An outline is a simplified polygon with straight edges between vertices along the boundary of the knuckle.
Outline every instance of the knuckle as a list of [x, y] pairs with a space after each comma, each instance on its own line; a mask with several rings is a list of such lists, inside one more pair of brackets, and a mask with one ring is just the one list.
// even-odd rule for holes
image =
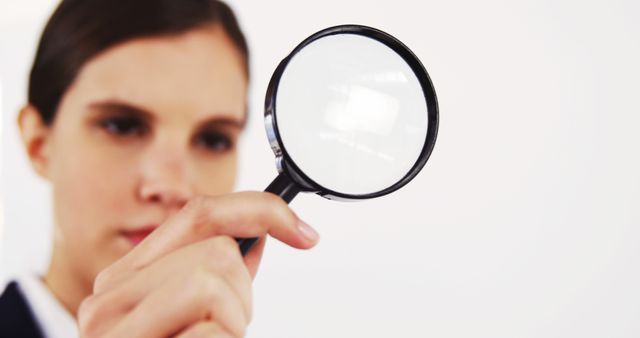
[[212, 330], [208, 327], [203, 325], [198, 325], [194, 327], [183, 337], [188, 338], [200, 338], [215, 337], [214, 335], [216, 332]]
[[100, 271], [94, 280], [94, 287], [93, 289], [94, 293], [99, 292], [101, 292], [106, 289], [106, 287], [111, 277], [111, 272], [109, 268], [108, 268], [104, 270]]
[[238, 246], [235, 240], [228, 236], [218, 236], [206, 242], [204, 253], [200, 258], [201, 260], [201, 264], [212, 271], [227, 271], [233, 268], [240, 260], [240, 255]]
[[287, 205], [280, 197], [272, 193], [268, 193], [264, 192], [265, 193], [260, 193], [260, 196], [262, 200], [262, 202], [267, 204], [271, 206], [284, 207], [282, 206], [286, 207]]
[[203, 308], [208, 310], [211, 308], [211, 304], [214, 304], [220, 302], [222, 289], [221, 285], [222, 281], [218, 278], [208, 274], [208, 278], [202, 278], [198, 284], [197, 287], [200, 301], [201, 300]]
[[220, 248], [220, 250], [224, 256], [230, 259], [236, 258], [239, 252], [239, 248], [236, 240], [229, 236], [218, 236], [214, 238]]
[[279, 207], [274, 209], [275, 214], [276, 212], [276, 217], [278, 218], [278, 222], [288, 227], [294, 227], [297, 222], [298, 218], [296, 214], [285, 204], [286, 205], [279, 205]]
[[[187, 293], [183, 300], [199, 312], [204, 320], [215, 320], [219, 314], [215, 313], [216, 304], [222, 304], [229, 295], [229, 289], [224, 278], [219, 275], [210, 272], [204, 269], [197, 269], [189, 278], [185, 279], [187, 285], [183, 288]], [[226, 323], [232, 326], [228, 328], [235, 334], [233, 336], [243, 337], [246, 331], [246, 327], [250, 323], [246, 319], [241, 323]], [[193, 333], [194, 338], [206, 333], [206, 337], [211, 336], [212, 326], [208, 325], [201, 330], [194, 328], [188, 332], [190, 338]], [[225, 334], [231, 334], [219, 327], [214, 331], [226, 338]], [[220, 335], [214, 335], [216, 338]]]
[[190, 303], [199, 304], [204, 309], [208, 309], [210, 304], [218, 301], [219, 297], [221, 280], [220, 279], [208, 271], [202, 268], [197, 268], [189, 277], [185, 279], [186, 286], [182, 289], [186, 292], [185, 300]]
[[221, 338], [234, 338], [223, 330], [219, 324], [214, 322], [202, 322], [190, 328], [188, 332], [184, 336], [180, 336], [180, 338], [208, 338], [212, 337]]
[[192, 219], [198, 219], [202, 217], [203, 212], [206, 208], [207, 202], [207, 198], [204, 196], [195, 196], [189, 200], [185, 206], [182, 210], [183, 214]]
[[262, 218], [272, 217], [270, 218], [275, 218], [278, 223], [287, 226], [294, 226], [297, 221], [298, 217], [297, 216], [283, 199], [276, 195], [271, 193], [261, 193], [261, 206], [260, 211]]
[[115, 265], [119, 264], [117, 263], [102, 271], [98, 274], [94, 280], [94, 284], [93, 291], [94, 294], [103, 294], [111, 290], [118, 285], [124, 281], [128, 280], [134, 276], [134, 272], [120, 269]]
[[197, 235], [204, 234], [208, 232], [209, 227], [211, 207], [212, 203], [211, 201], [212, 197], [202, 196], [196, 196], [189, 201], [182, 212], [184, 217], [187, 219], [191, 226], [190, 231]]
[[204, 196], [200, 195], [199, 195], [192, 197], [185, 206], [184, 208], [189, 211], [193, 212], [201, 209], [206, 203], [208, 198]]
[[90, 296], [82, 301], [78, 310], [78, 328], [83, 337], [93, 337], [97, 331], [100, 321], [98, 301], [95, 296]]

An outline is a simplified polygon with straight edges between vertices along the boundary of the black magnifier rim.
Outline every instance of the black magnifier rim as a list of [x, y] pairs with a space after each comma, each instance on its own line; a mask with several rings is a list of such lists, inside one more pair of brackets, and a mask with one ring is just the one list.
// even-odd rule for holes
[[[404, 186], [416, 176], [424, 166], [432, 153], [437, 136], [439, 116], [437, 99], [433, 85], [427, 71], [414, 53], [399, 40], [387, 33], [372, 27], [352, 24], [329, 27], [317, 32], [310, 36], [299, 44], [287, 57], [282, 60], [274, 72], [267, 88], [265, 107], [265, 118], [271, 116], [271, 135], [268, 134], [269, 140], [276, 155], [282, 161], [279, 166], [279, 170], [289, 173], [304, 191], [312, 191], [331, 199], [339, 199], [354, 200], [376, 198], [390, 193]], [[329, 189], [319, 184], [305, 174], [297, 165], [288, 153], [280, 135], [277, 122], [276, 99], [279, 83], [286, 67], [295, 55], [306, 46], [321, 38], [337, 34], [350, 34], [361, 35], [378, 41], [388, 46], [404, 59], [413, 71], [422, 87], [427, 106], [428, 118], [428, 124], [427, 133], [423, 147], [417, 161], [409, 171], [396, 183], [380, 191], [364, 194], [347, 194]], [[305, 182], [298, 182], [299, 178]]]

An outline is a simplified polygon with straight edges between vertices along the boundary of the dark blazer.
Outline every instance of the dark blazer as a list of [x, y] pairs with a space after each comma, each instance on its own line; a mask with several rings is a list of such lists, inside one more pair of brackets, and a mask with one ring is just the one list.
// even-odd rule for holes
[[0, 337], [5, 338], [45, 338], [22, 292], [15, 281], [11, 281], [8, 285], [0, 297]]

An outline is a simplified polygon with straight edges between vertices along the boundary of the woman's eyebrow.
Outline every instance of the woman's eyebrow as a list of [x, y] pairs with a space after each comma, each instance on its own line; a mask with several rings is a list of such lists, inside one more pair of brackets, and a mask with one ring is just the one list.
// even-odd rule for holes
[[146, 120], [154, 120], [154, 115], [144, 108], [128, 103], [116, 100], [106, 100], [104, 101], [100, 101], [89, 104], [89, 109], [94, 110], [115, 113], [131, 115], [137, 116]]
[[[114, 99], [109, 99], [107, 100], [94, 102], [88, 105], [91, 110], [123, 114], [133, 115], [149, 121], [154, 121], [155, 117], [148, 109], [129, 103]], [[247, 122], [246, 112], [242, 118], [238, 118], [230, 114], [223, 113], [204, 120], [198, 123], [198, 129], [222, 127], [229, 127], [241, 130], [244, 128]]]
[[236, 129], [241, 130], [245, 127], [247, 120], [246, 116], [241, 119], [229, 116], [225, 114], [226, 115], [212, 117], [205, 120], [199, 123], [197, 129], [205, 129], [228, 128], [232, 128]]

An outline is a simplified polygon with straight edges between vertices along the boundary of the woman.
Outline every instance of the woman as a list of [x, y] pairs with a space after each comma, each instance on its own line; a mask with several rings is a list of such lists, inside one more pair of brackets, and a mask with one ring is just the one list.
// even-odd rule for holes
[[243, 258], [233, 238], [272, 236], [294, 247], [306, 249], [316, 244], [319, 235], [301, 220], [277, 196], [257, 192], [231, 193], [236, 174], [237, 141], [246, 119], [248, 52], [245, 40], [230, 8], [215, 0], [63, 0], [44, 29], [30, 76], [28, 104], [21, 110], [18, 121], [25, 149], [36, 172], [53, 184], [55, 231], [52, 259], [45, 277], [10, 283], [0, 300], [0, 337], [70, 337], [78, 334], [89, 337], [143, 337], [191, 336], [242, 337], [251, 318], [251, 281], [257, 270], [265, 243], [263, 239]]

